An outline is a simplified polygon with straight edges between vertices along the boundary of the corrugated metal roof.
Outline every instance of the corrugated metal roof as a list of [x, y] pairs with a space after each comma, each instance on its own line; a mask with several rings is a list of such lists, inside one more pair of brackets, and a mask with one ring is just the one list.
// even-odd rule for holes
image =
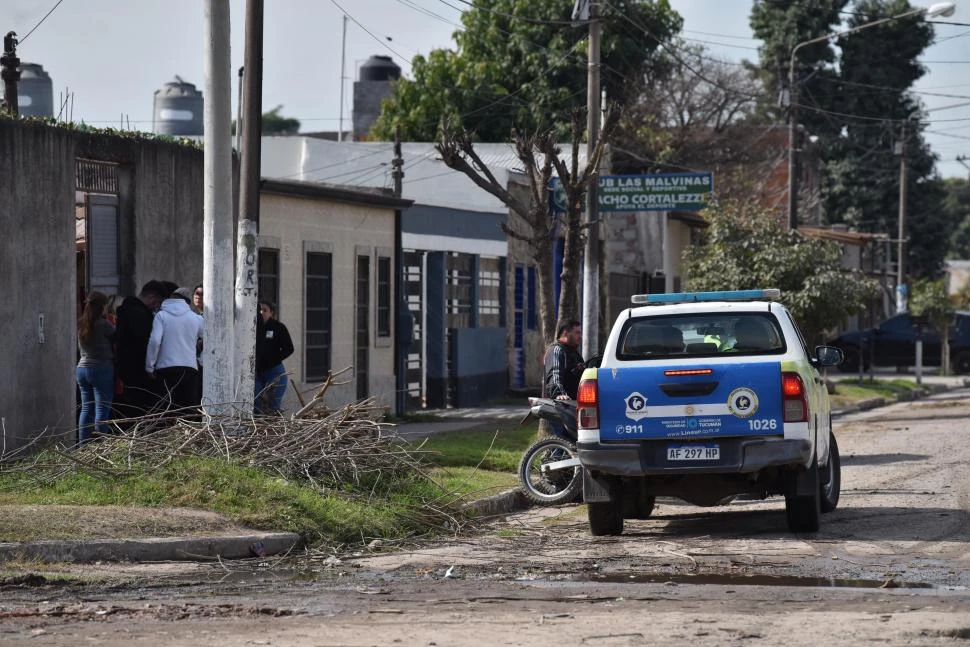
[[[262, 142], [262, 176], [269, 178], [362, 187], [389, 188], [393, 186], [391, 163], [393, 156], [393, 144], [386, 142], [338, 142], [299, 136], [284, 137], [263, 137]], [[402, 142], [404, 164], [403, 197], [419, 204], [485, 212], [506, 213], [508, 209], [498, 199], [476, 185], [462, 173], [445, 166], [432, 142]], [[499, 182], [507, 183], [509, 171], [521, 170], [522, 165], [511, 144], [480, 143], [475, 145], [475, 150]], [[569, 145], [563, 145], [561, 156], [568, 161]], [[580, 164], [585, 163], [585, 150], [580, 155]]]

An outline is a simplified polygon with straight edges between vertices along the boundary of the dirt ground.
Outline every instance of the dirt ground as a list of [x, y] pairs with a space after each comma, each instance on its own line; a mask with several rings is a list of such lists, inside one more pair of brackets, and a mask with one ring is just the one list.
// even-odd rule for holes
[[337, 555], [308, 555], [288, 560], [221, 564], [100, 565], [64, 567], [91, 582], [62, 584], [28, 575], [0, 586], [0, 644], [63, 645], [89, 644], [222, 645], [595, 645], [672, 644], [853, 645], [871, 641], [893, 644], [950, 645], [970, 640], [970, 450], [970, 391], [958, 391], [915, 403], [900, 404], [839, 420], [835, 427], [843, 458], [841, 503], [814, 536], [787, 533], [782, 499], [701, 509], [662, 500], [650, 520], [629, 522], [621, 537], [590, 538], [583, 506], [537, 509], [494, 522], [474, 534]]

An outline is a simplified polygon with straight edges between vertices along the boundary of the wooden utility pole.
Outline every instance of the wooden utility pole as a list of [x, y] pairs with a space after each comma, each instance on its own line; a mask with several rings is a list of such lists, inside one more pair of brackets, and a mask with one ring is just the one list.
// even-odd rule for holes
[[264, 0], [247, 0], [246, 11], [242, 120], [237, 126], [242, 131], [240, 169], [240, 208], [237, 233], [234, 329], [234, 388], [238, 400], [245, 401], [253, 397], [255, 385], [255, 354], [258, 289], [258, 242], [261, 166], [261, 117], [262, 101]]
[[[583, 287], [583, 314], [582, 318], [583, 336], [582, 353], [584, 358], [589, 358], [598, 353], [599, 325], [599, 255], [598, 190], [599, 176], [598, 169], [594, 169], [587, 191], [587, 207], [585, 221], [587, 235], [584, 256]], [[590, 0], [589, 5], [588, 84], [587, 92], [588, 114], [588, 131], [587, 164], [592, 157], [599, 137], [601, 92], [600, 87], [600, 47], [601, 25], [599, 18], [600, 0]]]
[[20, 60], [17, 56], [16, 49], [18, 42], [15, 32], [11, 31], [6, 34], [3, 43], [3, 53], [0, 57], [0, 74], [4, 87], [4, 100], [5, 110], [10, 114], [15, 116], [19, 114], [18, 84], [21, 76], [20, 67]]

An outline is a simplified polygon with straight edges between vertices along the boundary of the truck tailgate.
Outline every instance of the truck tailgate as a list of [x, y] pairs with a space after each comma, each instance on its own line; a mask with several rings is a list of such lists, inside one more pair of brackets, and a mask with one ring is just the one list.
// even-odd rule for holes
[[745, 363], [719, 364], [636, 366], [618, 368], [600, 368], [597, 373], [600, 420], [600, 439], [605, 441], [668, 438], [698, 438], [783, 435], [781, 362], [751, 362], [749, 358]]

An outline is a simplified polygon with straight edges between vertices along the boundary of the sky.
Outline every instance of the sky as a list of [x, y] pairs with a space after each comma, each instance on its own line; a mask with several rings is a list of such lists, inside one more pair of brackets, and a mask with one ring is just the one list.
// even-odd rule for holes
[[[62, 94], [73, 98], [72, 119], [94, 125], [118, 126], [122, 120], [133, 129], [151, 130], [154, 91], [177, 75], [204, 90], [203, 0], [0, 0], [0, 35], [14, 30], [22, 41], [17, 52], [23, 61], [41, 64], [53, 80], [55, 106]], [[265, 0], [263, 110], [282, 105], [281, 114], [301, 120], [303, 131], [337, 130], [340, 120], [341, 81], [344, 76], [344, 129], [349, 129], [353, 83], [360, 65], [373, 54], [390, 55], [409, 77], [411, 58], [435, 48], [451, 48], [464, 0]], [[927, 139], [940, 159], [937, 169], [945, 177], [967, 177], [970, 169], [956, 160], [957, 155], [970, 155], [970, 0], [956, 0], [957, 9], [953, 17], [935, 19], [964, 25], [936, 25], [937, 43], [925, 51], [922, 59], [929, 72], [915, 86], [929, 111]], [[684, 20], [683, 37], [703, 42], [711, 54], [729, 61], [756, 60], [759, 41], [752, 39], [748, 22], [751, 0], [668, 0]], [[245, 0], [231, 0], [233, 92], [235, 116], [236, 73], [243, 61]]]

